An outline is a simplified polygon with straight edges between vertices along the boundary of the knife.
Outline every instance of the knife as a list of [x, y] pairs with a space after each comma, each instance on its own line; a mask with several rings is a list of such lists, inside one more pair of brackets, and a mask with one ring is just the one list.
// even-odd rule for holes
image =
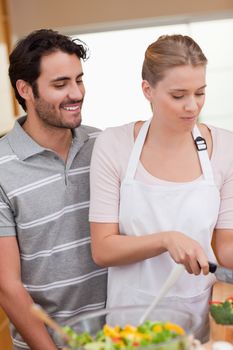
[[233, 270], [223, 267], [212, 262], [209, 262], [209, 271], [210, 273], [214, 273], [217, 279], [217, 280], [222, 281], [226, 283], [230, 283], [233, 284]]

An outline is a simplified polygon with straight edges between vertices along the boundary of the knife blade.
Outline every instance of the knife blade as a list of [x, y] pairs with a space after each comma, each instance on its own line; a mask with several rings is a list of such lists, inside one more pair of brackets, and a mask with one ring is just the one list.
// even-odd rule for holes
[[230, 283], [233, 284], [233, 270], [226, 268], [222, 266], [216, 264], [212, 262], [209, 262], [209, 271], [210, 273], [214, 273], [217, 279], [217, 280], [222, 281], [226, 283]]

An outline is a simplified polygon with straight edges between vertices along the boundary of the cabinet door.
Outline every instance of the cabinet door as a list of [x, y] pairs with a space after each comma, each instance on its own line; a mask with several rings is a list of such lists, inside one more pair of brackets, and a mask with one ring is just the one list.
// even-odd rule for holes
[[9, 326], [9, 322], [5, 314], [1, 308], [0, 309], [0, 349], [8, 350], [12, 350], [13, 349], [10, 335]]

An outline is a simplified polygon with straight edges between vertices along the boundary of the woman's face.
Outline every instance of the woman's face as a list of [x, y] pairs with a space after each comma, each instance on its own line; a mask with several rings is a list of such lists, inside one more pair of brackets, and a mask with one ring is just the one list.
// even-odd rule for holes
[[164, 125], [170, 128], [178, 130], [191, 130], [196, 122], [205, 101], [205, 90], [206, 84], [205, 77], [206, 73], [205, 66], [194, 67], [190, 65], [184, 65], [168, 69], [165, 73], [164, 78], [153, 87], [145, 79], [142, 83], [142, 88], [145, 96], [151, 103], [153, 110], [153, 114], [156, 119], [156, 122]]

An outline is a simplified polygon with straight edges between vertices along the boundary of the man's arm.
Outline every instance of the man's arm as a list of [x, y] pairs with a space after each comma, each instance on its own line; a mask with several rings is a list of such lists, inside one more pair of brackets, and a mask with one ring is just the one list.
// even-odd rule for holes
[[25, 342], [29, 345], [32, 350], [53, 350], [57, 349], [46, 329], [43, 323], [34, 316], [30, 311], [30, 307], [33, 302], [29, 294], [23, 286], [21, 279], [19, 251], [16, 237], [10, 236], [12, 237], [0, 237], [0, 304], [5, 311], [9, 318], [23, 338]]

